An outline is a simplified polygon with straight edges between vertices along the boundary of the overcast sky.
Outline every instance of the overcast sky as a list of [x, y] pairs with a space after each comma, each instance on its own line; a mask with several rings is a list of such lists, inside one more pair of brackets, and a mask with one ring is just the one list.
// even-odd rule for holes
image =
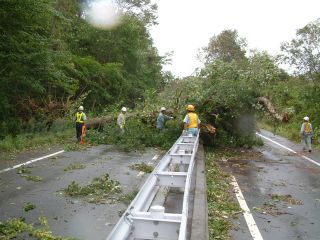
[[237, 30], [240, 37], [247, 39], [248, 47], [250, 49], [264, 50], [273, 55], [279, 52], [281, 42], [289, 41], [295, 37], [296, 30], [315, 20], [320, 17], [320, 0], [210, 0], [152, 0], [158, 4], [158, 20], [159, 24], [151, 29], [151, 34], [154, 40], [155, 45], [158, 49], [161, 56], [167, 52], [174, 51], [172, 58], [172, 65], [165, 68], [165, 70], [170, 70], [176, 76], [182, 77], [191, 75], [196, 67], [201, 67], [201, 63], [196, 58], [198, 49], [208, 45], [209, 40], [213, 35], [217, 35], [226, 29]]

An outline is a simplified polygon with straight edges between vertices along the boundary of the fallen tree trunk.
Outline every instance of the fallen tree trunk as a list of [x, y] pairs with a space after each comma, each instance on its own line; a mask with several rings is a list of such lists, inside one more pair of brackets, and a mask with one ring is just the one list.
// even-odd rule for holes
[[[117, 119], [117, 116], [101, 116], [103, 117], [92, 118], [88, 118], [86, 122], [86, 125], [87, 129], [93, 129], [102, 130], [105, 124], [110, 123], [115, 121], [116, 123]], [[137, 115], [131, 113], [127, 113], [126, 116], [126, 118], [130, 118]]]
[[87, 129], [95, 129], [102, 130], [105, 124], [114, 121], [114, 117], [110, 116], [104, 116], [96, 118], [91, 118], [86, 121], [86, 125]]
[[288, 122], [288, 113], [280, 114], [278, 113], [272, 103], [268, 98], [264, 97], [258, 97], [257, 99], [258, 103], [262, 104], [274, 118], [280, 121], [284, 122]]

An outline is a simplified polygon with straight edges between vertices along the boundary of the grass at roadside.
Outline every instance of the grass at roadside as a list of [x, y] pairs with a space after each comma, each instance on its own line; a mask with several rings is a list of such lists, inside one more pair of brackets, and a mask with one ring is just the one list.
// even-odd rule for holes
[[[297, 143], [301, 143], [301, 137], [299, 133], [300, 131], [301, 123], [293, 123], [289, 124], [283, 123], [274, 123], [271, 121], [262, 120], [257, 123], [258, 128], [264, 129], [269, 131], [275, 134], [279, 135]], [[318, 150], [320, 150], [320, 145], [318, 141], [320, 138], [319, 128], [317, 126], [313, 126], [314, 134], [314, 139], [312, 143], [312, 147]]]
[[224, 153], [215, 151], [212, 149], [206, 149], [205, 153], [206, 169], [207, 192], [208, 210], [208, 218], [209, 238], [210, 240], [217, 239], [227, 240], [231, 239], [229, 232], [232, 227], [232, 220], [241, 210], [238, 204], [232, 197], [232, 191], [230, 186], [228, 183], [228, 179], [230, 175], [222, 171], [216, 162], [218, 158], [222, 157]]
[[21, 134], [14, 136], [9, 135], [0, 141], [0, 159], [10, 159], [14, 158], [14, 155], [23, 151], [42, 149], [56, 145], [57, 146], [63, 146], [66, 151], [80, 151], [85, 149], [92, 144], [110, 144], [118, 146], [121, 149], [129, 151], [139, 149], [141, 150], [147, 147], [159, 147], [165, 149], [169, 149], [176, 140], [181, 135], [181, 128], [178, 121], [172, 121], [167, 124], [166, 130], [160, 132], [151, 123], [144, 123], [139, 119], [128, 119], [126, 127], [125, 133], [121, 134], [115, 122], [105, 125], [103, 130], [99, 131], [92, 129], [87, 129], [87, 135], [85, 139], [86, 144], [81, 145], [75, 141], [75, 129], [70, 125], [56, 127], [54, 130], [47, 132], [46, 131]]
[[20, 152], [26, 150], [38, 149], [55, 145], [66, 145], [72, 143], [72, 138], [74, 135], [74, 129], [68, 129], [63, 131], [49, 132], [32, 133], [17, 135], [16, 137], [8, 136], [0, 141], [0, 152], [8, 153], [15, 153]]

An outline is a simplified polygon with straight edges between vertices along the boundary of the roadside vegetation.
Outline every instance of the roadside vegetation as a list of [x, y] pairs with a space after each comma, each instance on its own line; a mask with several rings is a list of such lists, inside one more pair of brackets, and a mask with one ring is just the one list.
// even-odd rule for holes
[[[162, 70], [162, 66], [170, 61], [169, 56], [160, 56], [152, 41], [149, 31], [150, 26], [156, 24], [157, 6], [148, 1], [117, 0], [125, 12], [120, 26], [112, 29], [101, 29], [91, 26], [85, 19], [86, 12], [81, 9], [80, 1], [48, 0], [43, 1], [31, 0], [18, 1], [4, 0], [1, 7], [0, 42], [1, 81], [0, 90], [0, 159], [11, 159], [17, 152], [55, 145], [62, 146], [67, 150], [82, 150], [93, 144], [113, 144], [126, 151], [141, 150], [147, 147], [158, 147], [167, 151], [181, 134], [186, 104], [194, 104], [202, 123], [213, 125], [217, 130], [214, 136], [204, 129], [201, 135], [204, 145], [210, 146], [206, 151], [210, 239], [228, 239], [230, 221], [239, 208], [229, 197], [228, 175], [221, 170], [214, 160], [222, 156], [218, 149], [242, 147], [247, 149], [263, 143], [254, 135], [258, 127], [265, 128], [296, 141], [300, 139], [299, 132], [303, 116], [309, 116], [314, 129], [315, 145], [320, 137], [320, 102], [320, 18], [297, 30], [295, 38], [280, 45], [281, 53], [277, 56], [247, 48], [246, 39], [239, 36], [237, 30], [227, 29], [209, 39], [208, 44], [201, 49], [198, 55], [204, 66], [196, 71], [194, 75], [180, 79]], [[122, 188], [106, 174], [93, 180], [89, 185], [83, 187], [74, 181], [63, 191], [70, 197], [86, 197], [89, 201], [99, 203], [106, 202], [113, 193], [119, 194]], [[88, 129], [85, 146], [75, 143], [74, 114], [80, 105], [84, 105], [88, 118], [107, 116], [114, 119], [98, 129]], [[41, 234], [30, 225], [16, 219], [0, 224], [0, 233], [7, 239], [13, 238], [23, 231], [41, 239]], [[165, 131], [156, 131], [155, 124], [159, 110], [163, 105], [174, 119], [167, 122]], [[124, 134], [120, 132], [114, 120], [122, 106], [128, 107], [129, 111]], [[40, 177], [32, 176], [30, 170], [22, 168], [17, 172], [28, 180], [41, 181]], [[45, 231], [43, 237], [50, 233], [44, 220]], [[76, 169], [80, 166], [69, 166], [66, 171]], [[64, 239], [52, 237], [46, 239]], [[286, 64], [286, 71], [281, 67]]]
[[207, 193], [208, 213], [208, 217], [209, 239], [216, 239], [231, 240], [229, 232], [233, 226], [232, 223], [233, 219], [236, 218], [238, 213], [241, 213], [241, 209], [236, 201], [233, 196], [233, 191], [231, 187], [228, 183], [230, 180], [230, 176], [226, 172], [222, 171], [218, 164], [218, 161], [225, 157], [224, 151], [216, 151], [212, 149], [207, 148], [205, 152], [206, 172]]
[[[4, 54], [0, 56], [3, 68], [1, 75], [2, 83], [0, 92], [3, 99], [0, 103], [1, 114], [0, 148], [1, 152], [16, 152], [41, 146], [56, 144], [64, 145], [68, 150], [82, 150], [75, 144], [74, 131], [74, 114], [79, 105], [84, 105], [89, 118], [105, 116], [113, 117], [113, 121], [105, 124], [98, 130], [91, 129], [87, 131], [87, 144], [115, 144], [125, 150], [142, 149], [146, 147], [157, 147], [168, 149], [180, 134], [186, 104], [194, 104], [203, 123], [210, 124], [218, 129], [214, 138], [205, 132], [202, 136], [206, 144], [218, 146], [243, 146], [250, 147], [256, 144], [255, 133], [257, 120], [296, 141], [299, 137], [297, 134], [302, 117], [308, 114], [315, 129], [315, 139], [319, 138], [319, 128], [316, 123], [320, 121], [318, 114], [320, 107], [317, 103], [319, 98], [319, 48], [320, 20], [316, 20], [298, 30], [294, 39], [281, 45], [281, 53], [277, 56], [272, 56], [267, 53], [248, 49], [245, 38], [238, 36], [237, 30], [227, 29], [216, 35], [212, 36], [207, 45], [200, 50], [198, 56], [205, 66], [192, 76], [181, 79], [175, 78], [171, 73], [162, 71], [162, 65], [170, 61], [169, 56], [160, 56], [154, 46], [148, 30], [151, 25], [156, 24], [156, 15], [157, 7], [148, 1], [118, 1], [126, 13], [119, 27], [112, 29], [97, 29], [85, 21], [79, 2], [73, 1], [49, 0], [41, 3], [34, 0], [27, 0], [22, 3], [5, 1], [1, 13], [5, 20], [0, 27], [6, 34], [2, 35], [0, 48]], [[160, 106], [165, 106], [175, 119], [168, 122], [166, 132], [157, 132], [154, 126]], [[120, 134], [114, 122], [121, 106], [127, 106], [131, 115], [128, 119], [125, 134]], [[277, 115], [260, 100], [262, 98], [268, 100], [275, 108]], [[291, 72], [282, 69], [280, 64], [287, 64]], [[289, 117], [284, 121], [278, 118], [285, 115]], [[40, 12], [34, 17], [30, 17], [32, 12]], [[12, 44], [13, 37], [17, 45]], [[12, 22], [18, 23], [12, 27]]]
[[[20, 1], [4, 0], [2, 4], [0, 14], [2, 20], [0, 28], [3, 33], [0, 37], [0, 60], [1, 64], [0, 109], [2, 113], [0, 117], [0, 151], [21, 150], [40, 145], [58, 143], [63, 137], [56, 138], [48, 136], [54, 121], [59, 118], [68, 119], [73, 123], [73, 116], [80, 104], [84, 105], [89, 116], [95, 116], [111, 105], [126, 105], [132, 108], [147, 88], [157, 90], [170, 74], [161, 71], [161, 65], [167, 56], [160, 56], [153, 44], [148, 28], [156, 23], [156, 13], [157, 7], [149, 1], [140, 0], [136, 1], [122, 0], [116, 1], [125, 13], [118, 28], [106, 29], [95, 28], [85, 20], [87, 12], [82, 9], [82, 1], [47, 0], [43, 1], [32, 0]], [[35, 135], [34, 141], [28, 141], [28, 137], [33, 139]]]

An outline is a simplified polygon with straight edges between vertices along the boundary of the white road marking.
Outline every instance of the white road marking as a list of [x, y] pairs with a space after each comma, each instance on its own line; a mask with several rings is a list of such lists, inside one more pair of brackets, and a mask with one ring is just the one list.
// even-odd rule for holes
[[6, 172], [20, 167], [23, 166], [39, 161], [45, 159], [62, 153], [66, 151], [62, 150], [57, 152], [56, 152], [42, 157], [31, 160], [21, 164], [16, 165], [12, 167], [1, 170], [0, 169], [0, 174]]
[[257, 226], [253, 217], [247, 204], [239, 186], [234, 176], [232, 176], [232, 180], [231, 185], [233, 185], [235, 194], [240, 206], [243, 211], [243, 214], [250, 232], [253, 239], [256, 240], [263, 240], [262, 236]]
[[269, 141], [270, 141], [275, 144], [291, 152], [296, 154], [301, 157], [319, 166], [320, 166], [320, 163], [319, 163], [312, 159], [289, 148], [273, 140], [258, 133], [255, 134], [257, 135]]

